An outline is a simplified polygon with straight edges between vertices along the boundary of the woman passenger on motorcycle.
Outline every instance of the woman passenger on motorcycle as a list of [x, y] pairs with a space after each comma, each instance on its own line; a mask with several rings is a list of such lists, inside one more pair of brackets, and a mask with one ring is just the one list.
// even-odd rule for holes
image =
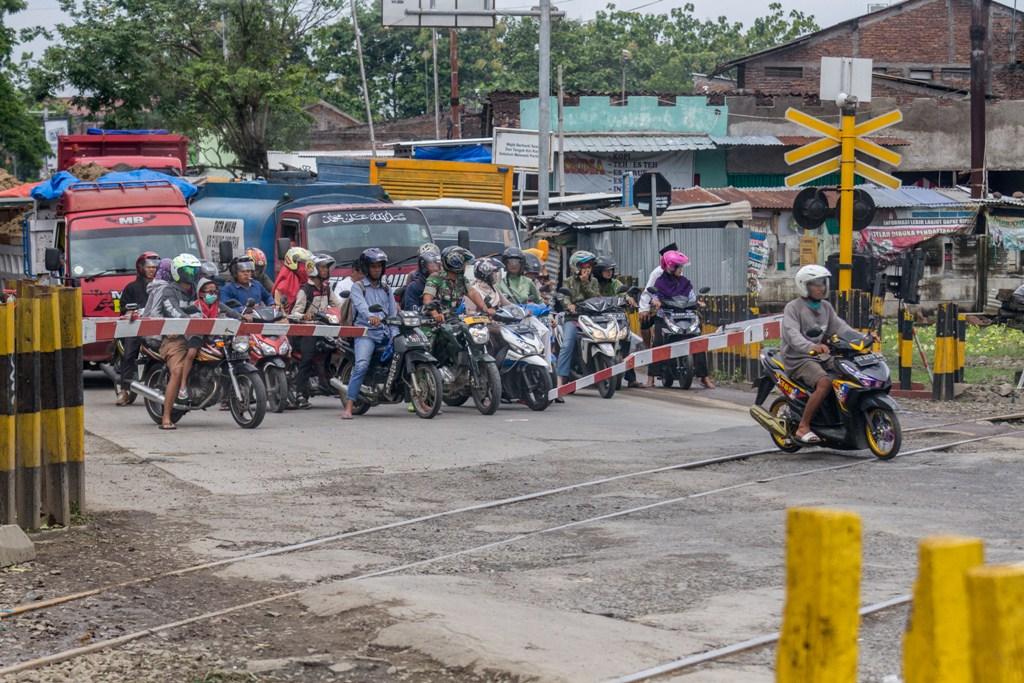
[[[565, 286], [570, 292], [566, 308], [570, 314], [574, 314], [576, 304], [588, 299], [601, 296], [600, 283], [592, 275], [597, 256], [588, 251], [577, 251], [570, 257], [569, 264], [572, 274], [565, 282]], [[562, 345], [559, 351], [557, 362], [557, 386], [561, 386], [568, 381], [571, 373], [578, 332], [575, 320], [567, 319], [562, 322]], [[559, 398], [555, 402], [564, 402]]]
[[459, 246], [450, 246], [441, 251], [441, 263], [443, 271], [430, 276], [427, 280], [423, 295], [423, 306], [435, 303], [431, 314], [436, 322], [444, 322], [445, 316], [454, 313], [466, 297], [481, 311], [486, 311], [488, 315], [493, 315], [495, 311], [493, 307], [489, 307], [477, 291], [469, 287], [465, 272], [466, 265], [474, 258], [471, 252]]
[[[474, 274], [475, 280], [470, 289], [478, 293], [486, 305], [493, 309], [508, 305], [513, 302], [502, 292], [500, 287], [496, 286], [501, 269], [500, 265], [493, 258], [480, 258], [474, 262]], [[475, 315], [483, 310], [470, 299], [466, 304], [466, 313]]]
[[[662, 305], [663, 300], [678, 298], [685, 298], [691, 303], [698, 303], [697, 294], [690, 280], [683, 275], [683, 269], [689, 262], [689, 258], [682, 252], [675, 250], [668, 250], [661, 256], [660, 266], [663, 272], [655, 281], [654, 288], [658, 294], [652, 294], [650, 302], [652, 313], [656, 314]], [[694, 376], [700, 379], [702, 385], [710, 390], [716, 386], [708, 376], [706, 353], [693, 354]], [[653, 346], [663, 344], [660, 326], [654, 325], [653, 330]]]
[[[332, 289], [329, 282], [330, 274], [335, 262], [334, 258], [326, 254], [316, 254], [304, 263], [302, 270], [306, 273], [307, 282], [301, 286], [296, 295], [294, 305], [289, 316], [291, 322], [310, 322], [318, 313], [326, 313], [329, 308], [341, 309], [342, 300]], [[298, 397], [298, 408], [309, 408], [309, 382], [313, 367], [317, 337], [311, 336], [292, 337], [292, 346], [300, 351], [301, 356], [296, 377], [296, 389]]]
[[431, 276], [441, 270], [440, 250], [434, 243], [428, 243], [420, 246], [418, 262], [418, 270], [409, 281], [404, 291], [402, 299], [402, 308], [406, 310], [417, 310], [422, 304], [422, 299], [427, 280]]
[[527, 274], [525, 268], [526, 254], [517, 247], [509, 247], [502, 253], [501, 260], [505, 270], [505, 275], [499, 283], [498, 288], [505, 297], [516, 304], [538, 303], [543, 302], [536, 284]]
[[[349, 298], [354, 311], [354, 324], [366, 328], [366, 335], [353, 339], [354, 363], [348, 386], [348, 393], [341, 419], [352, 420], [353, 397], [357, 397], [375, 351], [389, 344], [394, 332], [386, 323], [386, 318], [398, 315], [398, 308], [390, 289], [383, 281], [388, 259], [384, 251], [377, 248], [370, 248], [363, 251], [359, 258], [359, 269], [366, 275], [361, 281], [353, 284]], [[377, 312], [368, 310], [376, 304], [384, 310]]]
[[307, 265], [312, 261], [313, 254], [302, 247], [292, 247], [287, 251], [283, 260], [284, 267], [279, 272], [273, 284], [272, 294], [276, 305], [283, 310], [290, 310], [295, 301], [299, 291], [308, 279]]

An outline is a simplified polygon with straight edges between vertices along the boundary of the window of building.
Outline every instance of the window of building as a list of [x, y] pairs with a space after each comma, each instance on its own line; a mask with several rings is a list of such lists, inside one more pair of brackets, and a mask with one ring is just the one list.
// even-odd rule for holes
[[766, 66], [764, 69], [764, 73], [765, 77], [792, 78], [798, 79], [803, 77], [803, 67], [785, 66]]
[[965, 79], [970, 78], [970, 68], [960, 68], [952, 67], [950, 68], [942, 68], [941, 73], [943, 78], [952, 78]]
[[910, 69], [909, 78], [917, 80], [932, 80], [933, 76], [933, 71], [930, 69], [915, 69]]

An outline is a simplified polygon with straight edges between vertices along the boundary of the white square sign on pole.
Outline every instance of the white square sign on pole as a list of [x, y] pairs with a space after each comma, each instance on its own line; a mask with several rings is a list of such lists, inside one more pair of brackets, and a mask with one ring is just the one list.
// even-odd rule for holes
[[[519, 169], [538, 170], [539, 166], [539, 133], [535, 130], [504, 128], [494, 128], [492, 147], [492, 163], [501, 166], [507, 166]], [[548, 146], [550, 162], [549, 168], [553, 167], [554, 147], [552, 134], [552, 143]]]
[[[383, 26], [408, 27], [456, 28], [493, 28], [495, 24], [495, 15], [486, 15], [456, 14], [457, 11], [494, 11], [494, 0], [382, 0], [382, 22]], [[406, 10], [427, 10], [450, 11], [453, 14], [409, 14]]]
[[858, 103], [867, 103], [871, 101], [873, 59], [839, 57], [821, 57], [819, 96], [821, 101], [834, 100], [842, 93], [856, 98]]

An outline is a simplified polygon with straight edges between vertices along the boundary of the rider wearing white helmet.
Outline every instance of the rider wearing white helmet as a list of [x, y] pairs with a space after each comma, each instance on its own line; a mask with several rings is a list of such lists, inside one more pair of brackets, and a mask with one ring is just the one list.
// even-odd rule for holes
[[[784, 366], [790, 377], [812, 392], [795, 435], [797, 440], [805, 444], [820, 443], [820, 438], [811, 431], [810, 424], [813, 417], [831, 390], [831, 381], [829, 377], [832, 361], [829, 355], [829, 348], [821, 340], [852, 330], [838, 315], [828, 300], [830, 272], [820, 265], [808, 265], [801, 268], [795, 275], [796, 288], [800, 296], [787, 304], [784, 310], [781, 337], [781, 349]], [[820, 337], [811, 338], [806, 334], [813, 328], [818, 328], [824, 331]]]

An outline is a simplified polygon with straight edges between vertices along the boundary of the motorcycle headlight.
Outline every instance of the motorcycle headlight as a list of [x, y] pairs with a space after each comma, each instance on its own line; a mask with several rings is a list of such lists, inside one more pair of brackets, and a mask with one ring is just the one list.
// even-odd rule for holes
[[265, 355], [276, 355], [277, 352], [272, 345], [261, 340], [257, 340], [257, 345], [261, 352]]
[[529, 339], [524, 338], [505, 328], [501, 328], [501, 334], [504, 341], [508, 346], [521, 355], [533, 355], [541, 352], [540, 344]]
[[285, 356], [289, 354], [291, 350], [290, 342], [286, 338], [282, 343], [280, 347], [280, 354]]
[[477, 344], [486, 344], [489, 339], [489, 333], [486, 327], [482, 326], [473, 326], [469, 328], [470, 336], [473, 342]]
[[232, 339], [232, 350], [237, 353], [241, 353], [248, 352], [250, 345], [250, 340], [249, 336], [238, 336]]

